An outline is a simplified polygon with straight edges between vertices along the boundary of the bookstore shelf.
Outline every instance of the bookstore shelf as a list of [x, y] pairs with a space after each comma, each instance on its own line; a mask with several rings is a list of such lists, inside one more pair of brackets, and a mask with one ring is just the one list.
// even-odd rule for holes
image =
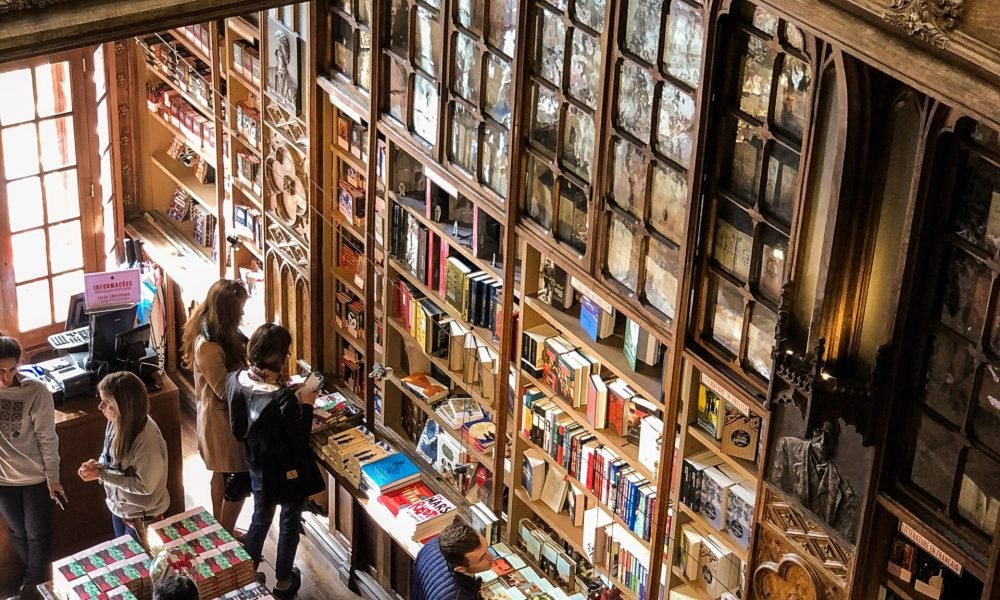
[[[723, 452], [721, 444], [718, 440], [712, 437], [697, 425], [692, 423], [686, 429], [689, 436], [707, 449], [711, 450], [717, 455], [726, 463], [734, 468], [741, 475], [747, 479], [756, 482], [758, 475], [756, 463], [746, 460], [731, 456]], [[688, 452], [689, 455], [694, 453]]]
[[713, 597], [704, 588], [700, 581], [693, 582], [686, 577], [680, 567], [676, 565], [672, 565], [671, 567], [673, 575], [679, 579], [687, 588], [685, 592], [694, 594], [700, 600], [714, 600]]
[[263, 263], [264, 257], [264, 251], [251, 240], [245, 237], [240, 237], [239, 241], [242, 247], [254, 255], [255, 258]]
[[340, 228], [349, 232], [359, 241], [364, 245], [367, 241], [364, 229], [360, 228], [345, 217], [338, 211], [335, 215], [336, 223]]
[[429, 299], [450, 316], [461, 323], [478, 338], [480, 342], [499, 354], [497, 342], [494, 340], [492, 332], [485, 328], [473, 326], [466, 321], [460, 312], [450, 305], [440, 294], [426, 286], [401, 263], [391, 257], [388, 261], [390, 266]]
[[202, 140], [195, 139], [167, 121], [157, 112], [151, 110], [147, 113], [157, 122], [175, 136], [183, 140], [188, 148], [192, 149], [209, 165], [216, 169], [215, 147], [208, 147], [204, 146]]
[[[587, 488], [586, 485], [575, 477], [567, 473], [566, 478], [572, 486], [582, 492], [588, 499], [588, 506], [598, 506], [611, 515], [614, 523], [616, 525], [625, 531], [639, 543], [648, 548], [650, 547], [650, 542], [643, 539], [630, 529], [617, 513], [616, 513], [606, 504], [599, 499], [597, 495]], [[542, 455], [549, 465], [564, 470], [563, 466], [559, 463], [540, 447], [518, 432], [519, 441]]]
[[447, 241], [449, 246], [459, 252], [465, 259], [474, 264], [477, 269], [484, 271], [496, 279], [503, 281], [504, 273], [503, 262], [494, 266], [492, 262], [476, 257], [471, 245], [473, 240], [471, 228], [463, 228], [468, 236], [468, 243], [464, 242], [454, 235], [450, 227], [427, 218], [423, 212], [426, 206], [424, 201], [404, 196], [400, 196], [390, 191], [388, 196], [412, 215], [432, 233]]
[[631, 590], [615, 577], [613, 576], [606, 570], [600, 566], [594, 565], [594, 570], [598, 573], [605, 579], [609, 581], [621, 592], [621, 596], [629, 600], [638, 600], [638, 596]]
[[240, 17], [234, 17], [226, 19], [227, 25], [230, 29], [249, 42], [255, 42], [260, 40], [260, 33], [259, 28], [253, 25]]
[[492, 472], [494, 469], [494, 458], [491, 451], [489, 454], [481, 452], [471, 445], [465, 442], [462, 431], [451, 427], [446, 423], [442, 422], [440, 418], [431, 406], [424, 400], [406, 386], [397, 375], [394, 374], [387, 377], [411, 402], [417, 406], [425, 413], [427, 417], [437, 422], [439, 427], [461, 443], [463, 448], [478, 462]]
[[333, 321], [331, 325], [336, 333], [343, 339], [363, 354], [365, 350], [363, 340], [351, 334], [344, 328]]
[[251, 92], [258, 94], [261, 88], [261, 84], [255, 84], [248, 79], [245, 76], [235, 69], [227, 68], [229, 81], [235, 81]]
[[159, 151], [152, 154], [151, 159], [154, 164], [195, 199], [200, 204], [214, 216], [218, 218], [216, 194], [216, 185], [212, 183], [201, 183], [193, 174], [191, 168], [184, 166], [177, 161], [171, 158], [163, 151]]
[[260, 195], [255, 192], [239, 177], [234, 177], [232, 180], [234, 188], [238, 190], [248, 198], [258, 210], [262, 210], [263, 206], [263, 203]]
[[462, 381], [462, 374], [448, 368], [447, 360], [425, 353], [417, 341], [407, 330], [403, 323], [397, 318], [390, 317], [386, 319], [389, 324], [403, 339], [404, 343], [416, 347], [440, 370], [449, 376], [453, 385], [459, 388], [466, 394], [474, 399], [483, 409], [492, 413], [498, 408], [473, 387], [477, 384], [466, 383]]
[[169, 86], [176, 92], [189, 104], [202, 113], [202, 116], [213, 121], [213, 109], [201, 100], [192, 95], [185, 90], [169, 76], [151, 65], [147, 65], [147, 71]]
[[521, 376], [525, 378], [536, 387], [550, 400], [598, 439], [601, 444], [608, 446], [617, 453], [628, 459], [629, 464], [640, 474], [651, 482], [659, 481], [657, 477], [640, 463], [638, 459], [638, 446], [628, 443], [626, 439], [607, 429], [596, 429], [588, 421], [585, 408], [575, 408], [554, 392], [540, 380], [521, 369]]
[[703, 516], [692, 509], [682, 502], [678, 502], [682, 513], [695, 522], [706, 531], [711, 533], [719, 539], [726, 545], [727, 549], [739, 558], [745, 564], [748, 560], [748, 551], [737, 542], [727, 530], [721, 530], [717, 529]]
[[367, 176], [368, 167], [366, 163], [349, 152], [343, 149], [335, 143], [331, 143], [330, 146], [331, 151], [336, 155], [338, 159], [344, 161], [364, 175]]
[[765, 408], [762, 400], [762, 396], [736, 384], [733, 377], [723, 376], [718, 368], [710, 366], [710, 362], [703, 357], [701, 353], [707, 352], [699, 346], [687, 346], [684, 351], [684, 359], [689, 362], [699, 371], [710, 374], [715, 379], [721, 381], [724, 388], [734, 394], [740, 400], [749, 406], [756, 415], [769, 415], [771, 411]]
[[524, 299], [524, 305], [540, 315], [574, 344], [599, 360], [602, 366], [607, 368], [641, 394], [645, 400], [650, 401], [662, 410], [663, 406], [661, 401], [663, 386], [662, 373], [657, 373], [660, 369], [652, 366], [639, 371], [632, 371], [623, 349], [624, 341], [621, 335], [613, 335], [595, 343], [584, 330], [580, 323], [579, 314], [580, 306], [576, 304], [566, 312], [557, 309], [530, 295]]
[[249, 150], [255, 154], [258, 158], [262, 158], [262, 152], [259, 146], [249, 142], [243, 134], [228, 127], [226, 127], [226, 131], [240, 144], [240, 146]]
[[356, 89], [349, 84], [343, 84], [337, 79], [324, 76], [320, 76], [316, 78], [318, 86], [327, 94], [329, 102], [347, 115], [356, 122], [369, 121], [369, 110], [366, 102], [362, 102], [349, 91], [343, 88]]
[[212, 65], [212, 60], [203, 50], [196, 45], [179, 29], [172, 29], [167, 31], [186, 48], [190, 52], [197, 58], [208, 65]]
[[157, 213], [146, 213], [142, 216], [126, 221], [126, 233], [143, 241], [143, 252], [154, 262], [159, 265], [170, 278], [177, 283], [188, 297], [200, 299], [204, 298], [208, 288], [219, 276], [218, 267], [181, 235], [163, 230], [170, 225]]
[[581, 528], [574, 526], [569, 516], [562, 513], [556, 513], [540, 500], [532, 500], [524, 490], [519, 487], [514, 490], [517, 498], [539, 517], [578, 552], [584, 556], [590, 556], [583, 544], [583, 532]]
[[342, 267], [331, 267], [330, 271], [334, 277], [347, 287], [353, 293], [360, 298], [365, 298], [365, 294], [361, 287], [359, 287], [355, 280], [356, 272], [351, 266], [344, 266]]

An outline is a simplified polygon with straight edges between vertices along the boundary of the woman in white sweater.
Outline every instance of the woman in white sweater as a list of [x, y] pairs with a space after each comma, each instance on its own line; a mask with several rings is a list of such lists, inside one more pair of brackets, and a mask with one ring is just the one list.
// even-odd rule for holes
[[116, 536], [128, 533], [137, 538], [148, 523], [162, 518], [170, 503], [167, 487], [167, 448], [160, 430], [149, 414], [148, 394], [142, 380], [130, 372], [118, 372], [107, 375], [97, 386], [101, 400], [99, 407], [108, 421], [100, 460], [92, 459], [81, 465], [78, 474], [85, 481], [100, 481], [104, 486]]

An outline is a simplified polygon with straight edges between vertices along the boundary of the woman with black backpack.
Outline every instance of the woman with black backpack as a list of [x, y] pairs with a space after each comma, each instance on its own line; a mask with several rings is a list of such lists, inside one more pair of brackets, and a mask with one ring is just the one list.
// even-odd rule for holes
[[230, 373], [226, 385], [232, 431], [237, 439], [243, 442], [249, 465], [255, 506], [251, 525], [245, 539], [245, 548], [257, 567], [261, 561], [263, 546], [277, 506], [281, 505], [275, 574], [278, 581], [273, 590], [277, 597], [292, 597], [302, 584], [298, 569], [293, 566], [299, 540], [301, 512], [308, 497], [324, 489], [324, 482], [309, 444], [314, 403], [320, 382], [312, 378], [301, 386], [293, 387], [288, 385], [284, 370], [289, 358], [292, 338], [287, 329], [275, 324], [264, 324], [256, 330], [249, 341], [247, 351], [251, 366], [247, 369]]

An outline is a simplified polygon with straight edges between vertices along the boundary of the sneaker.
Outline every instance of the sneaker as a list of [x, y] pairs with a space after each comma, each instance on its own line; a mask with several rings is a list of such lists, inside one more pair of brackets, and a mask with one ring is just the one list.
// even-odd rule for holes
[[275, 586], [272, 590], [274, 596], [279, 599], [293, 598], [301, 587], [301, 575], [299, 569], [295, 567], [293, 567], [289, 577], [290, 585], [286, 588], [282, 589]]
[[255, 574], [255, 579], [258, 584], [263, 587], [266, 587], [267, 576], [264, 572], [258, 571]]

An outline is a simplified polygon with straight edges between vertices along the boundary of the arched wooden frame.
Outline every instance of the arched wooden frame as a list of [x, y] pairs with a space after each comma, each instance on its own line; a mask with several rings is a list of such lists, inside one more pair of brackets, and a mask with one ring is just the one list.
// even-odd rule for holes
[[769, 561], [758, 566], [754, 573], [753, 582], [754, 596], [759, 600], [822, 600], [824, 596], [819, 578], [810, 566], [798, 556], [793, 554], [785, 554], [777, 564]]

